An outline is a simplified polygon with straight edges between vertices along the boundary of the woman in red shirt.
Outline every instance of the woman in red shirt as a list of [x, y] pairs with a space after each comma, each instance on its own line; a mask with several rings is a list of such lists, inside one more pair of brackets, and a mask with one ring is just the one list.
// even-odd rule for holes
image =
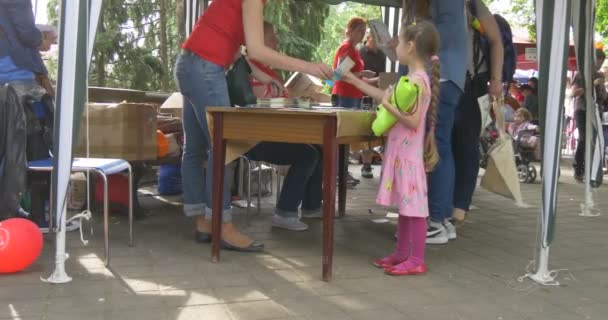
[[[351, 70], [353, 74], [366, 77], [375, 75], [368, 71], [364, 71], [364, 63], [360, 54], [356, 48], [357, 44], [361, 43], [366, 33], [367, 23], [365, 19], [356, 17], [350, 19], [347, 25], [345, 34], [346, 38], [335, 53], [333, 68], [336, 69], [342, 60], [348, 57], [355, 63]], [[337, 106], [347, 108], [361, 108], [361, 99], [364, 95], [363, 92], [347, 82], [339, 80], [335, 82], [332, 93], [336, 98]]]
[[[355, 64], [351, 70], [352, 73], [361, 77], [368, 78], [375, 77], [375, 72], [364, 70], [364, 62], [359, 52], [356, 48], [357, 44], [361, 43], [366, 34], [367, 24], [366, 19], [355, 17], [348, 22], [345, 34], [346, 38], [336, 52], [333, 66], [335, 70], [342, 60], [347, 57], [351, 59]], [[332, 92], [336, 100], [336, 106], [346, 108], [359, 109], [361, 106], [361, 100], [364, 95], [363, 92], [354, 86], [344, 81], [336, 81]], [[371, 165], [373, 155], [370, 151], [366, 151], [361, 154], [363, 165], [361, 172], [362, 177], [367, 178], [373, 178], [373, 171]]]
[[[198, 242], [205, 242], [210, 240], [211, 221], [212, 161], [207, 161], [206, 175], [203, 171], [202, 166], [204, 159], [212, 159], [209, 133], [206, 117], [206, 107], [211, 106], [230, 106], [228, 91], [225, 74], [242, 45], [246, 45], [249, 57], [275, 68], [306, 73], [325, 79], [332, 77], [333, 71], [326, 65], [304, 61], [287, 56], [269, 48], [264, 44], [263, 19], [263, 8], [266, 0], [215, 0], [200, 17], [190, 35], [182, 46], [182, 52], [175, 65], [175, 76], [179, 89], [183, 96], [183, 121], [185, 140], [182, 167], [184, 198], [184, 212], [186, 216], [195, 218], [196, 229], [195, 238]], [[229, 177], [226, 176], [224, 185], [222, 241], [225, 248], [243, 251], [261, 251], [264, 245], [243, 234], [231, 223], [230, 206]], [[227, 175], [231, 170], [226, 170]]]

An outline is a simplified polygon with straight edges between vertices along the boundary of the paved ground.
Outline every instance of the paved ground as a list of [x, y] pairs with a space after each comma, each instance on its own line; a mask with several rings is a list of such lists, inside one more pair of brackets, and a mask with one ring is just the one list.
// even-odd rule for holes
[[[98, 215], [89, 247], [80, 244], [77, 233], [69, 233], [69, 251], [71, 255], [67, 268], [74, 281], [65, 285], [48, 285], [39, 280], [52, 271], [53, 237], [46, 236], [43, 257], [21, 274], [0, 276], [0, 318], [37, 319], [205, 319], [336, 319], [430, 319], [434, 320], [451, 319], [605, 319], [608, 312], [608, 254], [605, 244], [608, 226], [608, 194], [606, 186], [597, 192], [599, 207], [604, 209], [603, 215], [595, 218], [578, 217], [583, 188], [571, 179], [571, 173], [564, 169], [560, 191], [556, 241], [551, 252], [551, 268], [559, 268], [560, 287], [541, 287], [527, 280], [518, 283], [533, 255], [541, 184], [523, 185], [525, 200], [535, 207], [527, 209], [516, 208], [509, 201], [481, 190], [476, 194], [474, 203], [479, 209], [472, 211], [467, 224], [459, 232], [459, 239], [447, 245], [428, 247], [429, 274], [421, 276], [395, 278], [383, 274], [369, 262], [393, 249], [394, 218], [382, 224], [371, 220], [385, 218], [386, 210], [373, 206], [377, 180], [367, 181], [349, 192], [348, 217], [336, 221], [336, 240], [334, 279], [330, 284], [320, 281], [321, 269], [320, 221], [310, 221], [311, 230], [299, 233], [271, 229], [269, 224], [273, 197], [268, 198], [260, 215], [245, 216], [240, 210], [237, 219], [239, 225], [266, 244], [267, 252], [258, 254], [224, 252], [222, 264], [210, 264], [210, 246], [193, 243], [191, 225], [181, 214], [181, 207], [143, 196], [142, 201], [152, 215], [136, 224], [136, 246], [130, 249], [126, 244], [126, 220], [121, 217], [114, 218], [111, 228], [112, 261], [109, 270], [103, 267], [103, 248]], [[375, 214], [367, 212], [371, 205]]]

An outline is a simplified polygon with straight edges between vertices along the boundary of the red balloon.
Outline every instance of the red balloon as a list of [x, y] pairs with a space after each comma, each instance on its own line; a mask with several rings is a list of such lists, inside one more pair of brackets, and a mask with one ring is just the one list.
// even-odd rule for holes
[[34, 262], [39, 256], [42, 250], [43, 244], [43, 238], [39, 228], [36, 224], [29, 220], [20, 218], [12, 218], [0, 222], [0, 273], [13, 273], [18, 272], [26, 268]]

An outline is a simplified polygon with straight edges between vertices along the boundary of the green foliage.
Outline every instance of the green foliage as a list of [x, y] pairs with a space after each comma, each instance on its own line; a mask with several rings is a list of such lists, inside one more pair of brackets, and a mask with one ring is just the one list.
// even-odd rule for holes
[[596, 7], [596, 19], [595, 28], [596, 32], [600, 34], [604, 39], [608, 38], [608, 0], [597, 0]]
[[[330, 11], [330, 6], [320, 0], [306, 1], [284, 0], [271, 0], [267, 2], [264, 10], [265, 20], [273, 24], [277, 33], [280, 43], [280, 50], [284, 53], [290, 56], [306, 60], [312, 60], [315, 56], [318, 47], [323, 33], [323, 24]], [[284, 79], [288, 74], [284, 73]]]
[[[90, 86], [102, 86], [155, 91], [160, 90], [162, 76], [168, 76], [170, 87], [175, 87], [171, 71], [181, 43], [176, 20], [176, 1], [167, 1], [167, 9], [165, 13], [167, 18], [167, 48], [160, 48], [160, 15], [159, 0], [104, 0], [94, 48], [89, 79]], [[48, 14], [51, 21], [58, 19], [57, 0], [50, 0], [48, 6]], [[161, 50], [167, 50], [168, 61], [161, 61]], [[169, 67], [163, 68], [163, 63]]]

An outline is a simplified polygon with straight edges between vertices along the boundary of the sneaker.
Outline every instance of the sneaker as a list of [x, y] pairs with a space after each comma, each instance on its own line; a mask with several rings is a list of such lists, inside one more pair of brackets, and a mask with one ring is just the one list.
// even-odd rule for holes
[[371, 166], [363, 166], [361, 169], [361, 176], [364, 178], [369, 179], [373, 178], [373, 171]]
[[320, 208], [315, 210], [310, 210], [302, 209], [301, 212], [301, 217], [304, 218], [322, 218], [323, 216], [322, 209]]
[[350, 172], [348, 172], [347, 181], [349, 184], [354, 183], [352, 184], [356, 184], [360, 183], [360, 180], [355, 178], [354, 177]]
[[438, 222], [435, 222], [429, 219], [428, 222], [427, 233], [427, 237], [426, 244], [444, 244], [448, 243], [448, 238], [447, 231], [443, 224]]
[[445, 219], [443, 225], [446, 231], [448, 240], [454, 240], [457, 238], [457, 234], [455, 226], [447, 219]]
[[272, 226], [275, 227], [293, 231], [303, 231], [308, 229], [308, 224], [301, 222], [299, 217], [284, 217], [275, 214], [272, 218]]

